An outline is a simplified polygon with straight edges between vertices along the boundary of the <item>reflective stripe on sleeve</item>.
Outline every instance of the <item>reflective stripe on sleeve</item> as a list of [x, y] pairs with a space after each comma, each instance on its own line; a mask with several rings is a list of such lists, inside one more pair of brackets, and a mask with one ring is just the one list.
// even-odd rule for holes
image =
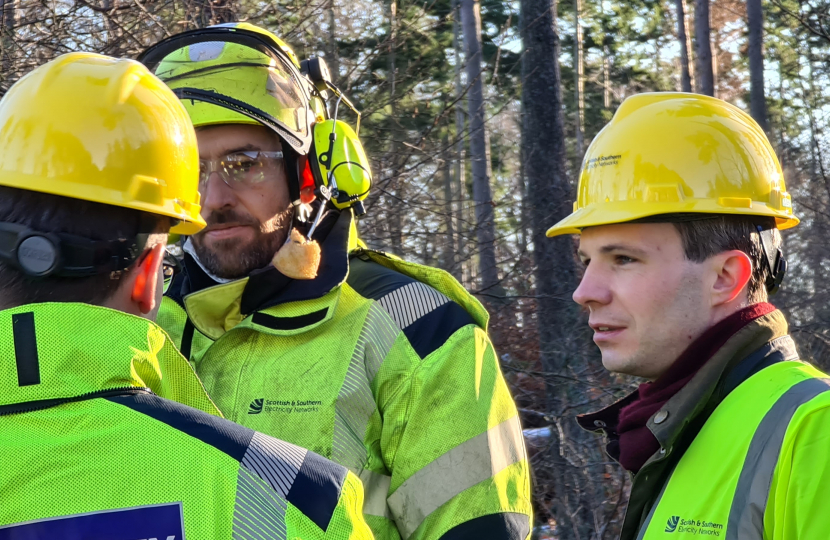
[[725, 540], [763, 540], [764, 525], [763, 520], [772, 481], [787, 429], [798, 408], [824, 392], [830, 390], [830, 379], [821, 379], [815, 378], [802, 381], [794, 385], [781, 396], [763, 418], [752, 438], [740, 475], [730, 510]]
[[430, 514], [457, 495], [481, 482], [491, 478], [509, 466], [522, 460], [524, 456], [522, 434], [518, 417], [513, 417], [477, 436], [462, 443], [440, 456], [407, 479], [387, 500], [402, 537], [407, 540]]
[[276, 540], [285, 540], [287, 536], [287, 529], [285, 518], [287, 507], [287, 501], [274, 491], [270, 490], [262, 478], [251, 472], [244, 467], [240, 467], [237, 485], [237, 491], [233, 519], [233, 530], [232, 535], [235, 540], [258, 540], [265, 538]]
[[364, 514], [369, 515], [383, 517], [390, 520], [394, 520], [387, 504], [387, 498], [391, 482], [391, 477], [365, 469], [359, 476], [364, 488]]
[[307, 450], [256, 432], [253, 436], [246, 452], [241, 462], [242, 466], [255, 473], [264, 480], [282, 497], [286, 497], [294, 482], [307, 454]]
[[447, 297], [425, 283], [415, 282], [404, 286], [389, 293], [378, 300], [379, 304], [388, 312], [398, 326], [402, 329], [406, 328], [417, 320], [450, 301]]
[[355, 472], [359, 471], [366, 465], [367, 453], [363, 440], [371, 418], [377, 407], [371, 389], [371, 384], [392, 347], [400, 331], [384, 310], [373, 303], [369, 309], [361, 332], [356, 343], [348, 369], [336, 403], [332, 447], [332, 460]]

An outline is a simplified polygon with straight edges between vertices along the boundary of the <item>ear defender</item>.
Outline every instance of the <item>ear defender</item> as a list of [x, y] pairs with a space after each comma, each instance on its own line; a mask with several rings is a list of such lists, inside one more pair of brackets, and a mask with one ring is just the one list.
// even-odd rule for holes
[[314, 125], [312, 145], [309, 154], [309, 161], [313, 172], [320, 185], [319, 190], [330, 192], [331, 202], [339, 209], [353, 207], [357, 215], [363, 215], [365, 211], [361, 202], [368, 194], [372, 184], [370, 165], [362, 145], [354, 130], [347, 123], [337, 120], [325, 120]]

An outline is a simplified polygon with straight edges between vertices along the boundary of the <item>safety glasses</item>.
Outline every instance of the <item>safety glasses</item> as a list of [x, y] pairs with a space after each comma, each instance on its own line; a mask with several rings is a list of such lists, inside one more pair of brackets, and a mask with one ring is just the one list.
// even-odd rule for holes
[[282, 166], [283, 152], [279, 151], [237, 151], [217, 160], [200, 160], [199, 189], [203, 196], [205, 195], [210, 177], [216, 172], [226, 185], [236, 190], [243, 190], [261, 183], [273, 177]]

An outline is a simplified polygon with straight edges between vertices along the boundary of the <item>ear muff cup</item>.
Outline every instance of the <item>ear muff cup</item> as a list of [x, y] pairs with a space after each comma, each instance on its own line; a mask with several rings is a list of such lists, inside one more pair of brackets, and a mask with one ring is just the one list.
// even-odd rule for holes
[[[331, 201], [337, 208], [342, 209], [349, 207], [365, 199], [371, 189], [372, 181], [370, 165], [362, 145], [353, 129], [345, 122], [334, 120], [327, 120], [313, 125], [312, 144], [309, 153], [310, 163], [317, 182], [328, 187], [328, 174], [332, 171], [339, 194]], [[332, 134], [336, 135], [332, 141]]]

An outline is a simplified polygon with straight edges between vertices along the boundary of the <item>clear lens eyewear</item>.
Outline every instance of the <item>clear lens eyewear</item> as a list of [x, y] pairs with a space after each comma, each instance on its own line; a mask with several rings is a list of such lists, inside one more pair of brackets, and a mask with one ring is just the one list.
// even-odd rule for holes
[[217, 160], [200, 160], [199, 190], [204, 197], [209, 179], [214, 172], [218, 173], [224, 182], [233, 189], [243, 189], [263, 182], [272, 177], [279, 168], [283, 157], [283, 152], [279, 151], [272, 152], [258, 151], [242, 151], [231, 154]]

